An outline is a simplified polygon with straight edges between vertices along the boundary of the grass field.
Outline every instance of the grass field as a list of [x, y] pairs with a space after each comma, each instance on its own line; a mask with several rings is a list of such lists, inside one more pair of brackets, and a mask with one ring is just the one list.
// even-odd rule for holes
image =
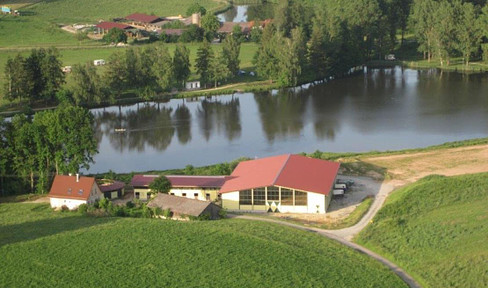
[[[5, 0], [0, 0], [0, 4], [19, 8], [24, 3], [29, 6], [22, 8], [24, 16], [17, 17], [13, 16], [0, 16], [0, 48], [11, 47], [44, 47], [53, 45], [60, 46], [74, 46], [79, 45], [73, 34], [63, 31], [59, 28], [60, 24], [78, 24], [83, 23], [94, 24], [101, 20], [109, 21], [116, 17], [124, 17], [133, 13], [144, 13], [162, 16], [172, 16], [186, 13], [187, 8], [196, 0], [167, 0], [163, 1], [153, 0], [147, 0], [135, 3], [129, 0], [105, 0], [101, 1], [93, 0], [55, 0], [40, 1], [31, 5], [35, 1]], [[226, 5], [225, 1], [207, 0], [197, 1], [209, 11], [220, 9]], [[85, 45], [97, 43], [94, 41], [86, 41]]]
[[390, 196], [385, 205], [374, 218], [372, 223], [360, 234], [356, 241], [360, 244], [380, 254], [389, 258], [413, 276], [425, 287], [488, 287], [488, 173], [451, 177], [429, 176], [415, 183], [398, 190]]
[[54, 287], [64, 286], [77, 287], [267, 287], [407, 287], [397, 276], [375, 261], [351, 249], [344, 247], [316, 234], [274, 224], [230, 219], [218, 221], [188, 222], [127, 218], [98, 218], [86, 217], [71, 213], [52, 212], [47, 204], [34, 204], [17, 203], [13, 204], [0, 204], [0, 256], [2, 263], [0, 287], [20, 287], [31, 286]]

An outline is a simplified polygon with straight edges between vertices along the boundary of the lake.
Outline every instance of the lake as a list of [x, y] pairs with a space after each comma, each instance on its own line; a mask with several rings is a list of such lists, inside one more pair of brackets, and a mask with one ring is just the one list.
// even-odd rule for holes
[[[254, 158], [287, 153], [312, 152], [316, 150], [335, 152], [358, 152], [374, 150], [392, 150], [421, 147], [452, 141], [488, 136], [488, 78], [486, 74], [469, 75], [435, 70], [416, 70], [397, 68], [365, 70], [361, 74], [316, 85], [310, 84], [295, 88], [261, 93], [242, 93], [194, 99], [174, 99], [166, 103], [151, 102], [119, 107], [115, 106], [91, 110], [95, 117], [96, 131], [100, 152], [95, 158], [96, 162], [88, 172], [92, 173], [109, 171], [124, 172], [182, 168], [189, 164], [198, 166], [230, 161], [243, 156]], [[118, 128], [126, 129], [125, 132], [115, 132]]]
[[236, 5], [234, 5], [224, 12], [217, 15], [219, 21], [224, 22], [245, 22], [257, 20], [263, 20], [273, 18], [275, 4], [269, 3], [263, 4]]

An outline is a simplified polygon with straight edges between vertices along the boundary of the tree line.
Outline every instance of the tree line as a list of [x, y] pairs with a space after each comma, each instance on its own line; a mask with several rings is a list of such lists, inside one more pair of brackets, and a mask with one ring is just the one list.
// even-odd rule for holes
[[68, 105], [62, 105], [54, 110], [48, 110], [36, 113], [35, 117], [26, 116], [22, 114], [17, 114], [9, 121], [0, 118], [0, 189], [2, 195], [15, 194], [19, 191], [35, 193], [44, 193], [48, 191], [55, 174], [77, 173], [81, 168], [88, 169], [93, 161], [93, 157], [97, 152], [97, 142], [93, 130], [93, 115], [86, 109]]

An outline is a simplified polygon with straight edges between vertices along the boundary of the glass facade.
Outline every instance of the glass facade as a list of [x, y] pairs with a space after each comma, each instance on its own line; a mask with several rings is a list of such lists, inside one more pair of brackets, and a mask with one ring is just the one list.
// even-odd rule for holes
[[257, 205], [259, 206], [266, 205], [266, 200], [268, 203], [275, 202], [276, 205], [280, 204], [284, 206], [307, 206], [307, 200], [308, 196], [307, 192], [302, 191], [272, 186], [262, 187], [253, 189], [245, 190], [240, 191], [239, 196], [239, 205]]

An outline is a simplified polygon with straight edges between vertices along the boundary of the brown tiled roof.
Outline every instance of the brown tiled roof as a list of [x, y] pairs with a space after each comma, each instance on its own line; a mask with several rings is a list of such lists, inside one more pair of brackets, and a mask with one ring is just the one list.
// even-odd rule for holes
[[162, 20], [162, 18], [158, 16], [144, 14], [142, 13], [135, 13], [125, 17], [125, 19], [143, 23], [151, 23], [158, 22]]
[[223, 22], [218, 30], [219, 33], [232, 33], [233, 31], [234, 26], [240, 26], [242, 32], [244, 33], [248, 33], [252, 27], [253, 26], [249, 26], [250, 24], [250, 22]]
[[113, 183], [107, 185], [99, 184], [99, 187], [102, 193], [103, 192], [116, 191], [123, 188], [125, 185], [126, 184], [120, 181], [113, 181]]
[[[153, 199], [149, 202], [147, 206], [152, 208], [159, 207], [164, 210], [169, 208], [173, 213], [181, 215], [182, 214], [194, 216], [200, 216], [204, 212], [208, 208], [212, 208], [216, 210], [221, 208], [211, 202], [192, 199], [160, 193]], [[217, 206], [215, 207], [208, 207], [210, 206]]]
[[76, 176], [56, 175], [51, 188], [49, 195], [49, 197], [56, 198], [76, 199], [81, 200], [87, 200], [90, 196], [91, 190], [94, 184], [96, 185], [95, 178], [91, 177], [86, 177], [80, 176], [78, 183], [76, 180]]
[[[171, 183], [173, 187], [189, 187], [210, 188], [215, 187], [220, 188], [224, 184], [225, 180], [225, 176], [199, 176], [177, 175], [168, 175], [166, 176]], [[148, 187], [151, 182], [160, 175], [134, 175], [131, 181], [131, 185], [134, 187]]]
[[134, 28], [131, 26], [126, 24], [113, 22], [101, 22], [96, 25], [97, 29], [98, 28], [106, 30], [109, 30], [113, 28], [118, 28], [124, 30]]

